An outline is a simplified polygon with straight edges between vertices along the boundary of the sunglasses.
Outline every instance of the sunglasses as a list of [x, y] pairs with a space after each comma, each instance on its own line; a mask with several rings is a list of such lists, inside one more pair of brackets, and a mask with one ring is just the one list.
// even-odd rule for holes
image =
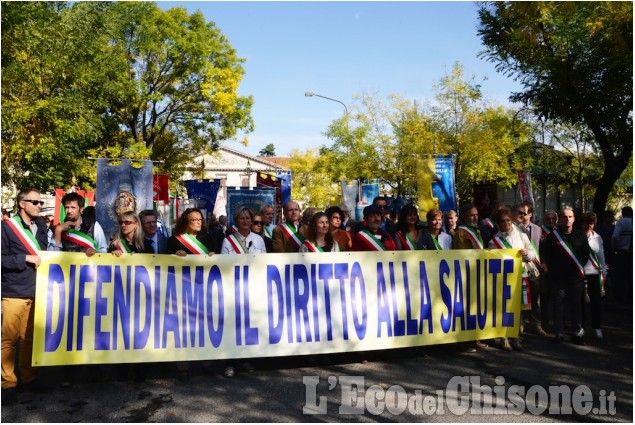
[[22, 200], [25, 202], [29, 202], [36, 206], [39, 204], [41, 206], [43, 206], [45, 202], [43, 201], [33, 200], [26, 199]]
[[517, 214], [523, 216], [527, 215], [527, 213], [521, 211], [517, 211]]
[[253, 223], [255, 225], [263, 225], [264, 223], [264, 221], [258, 221], [254, 220]]
[[376, 205], [378, 209], [386, 209], [386, 205]]
[[131, 225], [136, 222], [129, 220], [122, 220], [118, 221], [119, 225]]

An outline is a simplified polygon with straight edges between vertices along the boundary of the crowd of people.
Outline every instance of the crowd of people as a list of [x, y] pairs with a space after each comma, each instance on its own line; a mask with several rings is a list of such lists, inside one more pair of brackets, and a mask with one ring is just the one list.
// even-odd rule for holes
[[[274, 224], [274, 206], [265, 204], [256, 214], [248, 208], [239, 208], [233, 215], [233, 225], [228, 228], [225, 216], [214, 218], [208, 227], [201, 209], [189, 208], [182, 213], [169, 237], [160, 230], [157, 213], [152, 210], [124, 213], [118, 218], [119, 229], [108, 242], [101, 226], [96, 220], [94, 212], [84, 208], [84, 199], [76, 193], [69, 193], [61, 199], [67, 219], [55, 228], [50, 217], [47, 223], [39, 216], [43, 204], [39, 190], [23, 189], [17, 196], [17, 215], [2, 222], [2, 390], [12, 390], [19, 384], [15, 370], [16, 347], [19, 342], [21, 384], [28, 384], [36, 378], [31, 362], [36, 267], [40, 264], [39, 250], [83, 252], [88, 256], [109, 252], [118, 257], [125, 253], [193, 255], [365, 251], [480, 249], [519, 248], [523, 261], [522, 297], [522, 319], [519, 323], [519, 334], [530, 332], [544, 336], [551, 332], [554, 344], [565, 340], [565, 319], [569, 317], [571, 342], [585, 344], [585, 307], [588, 299], [592, 337], [602, 340], [601, 301], [605, 293], [605, 279], [610, 269], [613, 294], [620, 300], [630, 300], [632, 296], [632, 207], [622, 208], [622, 218], [613, 226], [613, 213], [605, 213], [600, 224], [594, 213], [577, 213], [571, 208], [545, 212], [542, 226], [535, 223], [533, 205], [527, 201], [513, 207], [494, 201], [490, 207], [492, 215], [480, 220], [477, 208], [471, 204], [462, 205], [460, 212], [431, 210], [422, 221], [416, 206], [404, 206], [395, 222], [389, 218], [386, 198], [380, 196], [363, 209], [363, 221], [353, 220], [345, 203], [322, 210], [310, 206], [302, 212], [299, 203], [290, 200], [283, 207], [283, 223]], [[465, 345], [465, 350], [471, 352], [488, 347], [492, 343], [504, 350], [522, 350], [521, 338], [503, 338], [499, 341], [477, 341]], [[187, 379], [189, 367], [184, 361], [176, 364], [180, 379]], [[234, 376], [234, 365], [230, 361], [225, 369], [225, 377]], [[64, 372], [61, 384], [70, 386], [70, 375]]]

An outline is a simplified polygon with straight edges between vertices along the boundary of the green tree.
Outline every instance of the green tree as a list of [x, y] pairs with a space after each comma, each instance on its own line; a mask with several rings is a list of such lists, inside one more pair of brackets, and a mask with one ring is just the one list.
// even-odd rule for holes
[[275, 157], [275, 147], [272, 143], [269, 144], [259, 151], [259, 155], [265, 157]]
[[331, 195], [339, 192], [339, 187], [333, 183], [331, 177], [318, 166], [319, 156], [317, 149], [309, 149], [303, 152], [295, 148], [292, 152], [289, 167], [292, 172], [292, 191], [294, 199], [298, 200], [303, 207], [312, 206], [320, 208], [324, 208]]
[[254, 128], [250, 112], [252, 99], [236, 94], [244, 71], [241, 60], [215, 23], [207, 22], [199, 11], [189, 15], [182, 7], [164, 11], [151, 2], [76, 2], [71, 6], [63, 2], [2, 2], [2, 177], [4, 183], [34, 186], [44, 190], [68, 184], [74, 174], [83, 186], [95, 184], [85, 172], [87, 155], [104, 156], [116, 151], [120, 157], [165, 159], [164, 171], [172, 171], [182, 166], [182, 160], [235, 136], [239, 129], [249, 132]]
[[633, 133], [632, 127], [633, 23], [632, 2], [499, 2], [482, 4], [479, 10], [480, 24], [479, 33], [485, 46], [482, 56], [496, 63], [497, 70], [513, 77], [523, 85], [523, 91], [512, 94], [511, 99], [531, 106], [539, 116], [587, 126], [592, 133], [601, 152], [604, 165], [602, 174], [596, 185], [594, 209], [598, 213], [605, 209], [611, 190], [631, 161]]

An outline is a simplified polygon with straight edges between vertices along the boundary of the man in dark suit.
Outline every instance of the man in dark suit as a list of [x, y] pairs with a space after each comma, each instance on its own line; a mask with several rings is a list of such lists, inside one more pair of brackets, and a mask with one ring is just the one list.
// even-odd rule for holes
[[[387, 209], [387, 199], [383, 196], [377, 196], [373, 201], [372, 205], [376, 207], [380, 210], [381, 216], [381, 222], [380, 229], [385, 232], [389, 234], [393, 240], [396, 238], [397, 226], [393, 221], [386, 217]], [[366, 223], [362, 222], [357, 224], [355, 231], [355, 233], [362, 230], [366, 225]]]
[[340, 229], [344, 230], [350, 233], [352, 238], [354, 234], [354, 230], [358, 224], [358, 221], [350, 217], [349, 209], [347, 205], [343, 203], [337, 205], [342, 211], [343, 215], [340, 227]]
[[139, 214], [140, 220], [144, 234], [144, 243], [147, 248], [151, 248], [155, 254], [165, 254], [167, 247], [167, 237], [157, 232], [157, 213], [153, 210], [144, 210]]

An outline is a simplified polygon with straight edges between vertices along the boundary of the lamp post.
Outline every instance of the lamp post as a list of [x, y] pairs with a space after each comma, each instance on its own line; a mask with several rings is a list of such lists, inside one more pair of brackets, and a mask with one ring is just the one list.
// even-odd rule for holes
[[348, 114], [348, 110], [345, 104], [342, 102], [336, 99], [331, 98], [324, 96], [311, 92], [305, 92], [305, 96], [307, 97], [311, 97], [315, 96], [319, 97], [339, 103], [345, 108], [346, 114]]

